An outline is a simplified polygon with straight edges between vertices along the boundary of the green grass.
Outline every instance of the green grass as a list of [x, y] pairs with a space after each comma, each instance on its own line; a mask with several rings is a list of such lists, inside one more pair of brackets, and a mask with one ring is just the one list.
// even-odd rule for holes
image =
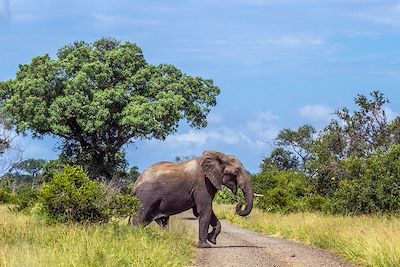
[[12, 266], [130, 266], [189, 266], [195, 256], [194, 235], [190, 226], [181, 221], [172, 220], [170, 230], [162, 230], [157, 227], [138, 228], [128, 227], [125, 222], [117, 222], [101, 225], [89, 225], [85, 226], [76, 224], [67, 225], [63, 224], [48, 225], [42, 220], [32, 215], [10, 212], [6, 206], [0, 206], [0, 265], [5, 267]]
[[314, 213], [294, 213], [286, 214], [268, 213], [255, 209], [249, 216], [244, 218], [234, 214], [234, 206], [226, 205], [215, 205], [214, 210], [219, 218], [227, 220], [235, 224], [251, 230], [277, 237], [299, 241], [303, 243], [327, 249], [332, 251], [336, 254], [352, 262], [368, 266], [400, 266], [400, 218], [385, 216], [336, 216]]

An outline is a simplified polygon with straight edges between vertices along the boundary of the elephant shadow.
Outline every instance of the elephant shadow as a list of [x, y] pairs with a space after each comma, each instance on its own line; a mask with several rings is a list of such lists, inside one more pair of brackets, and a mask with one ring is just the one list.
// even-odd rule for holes
[[212, 249], [216, 249], [233, 248], [252, 248], [259, 249], [263, 249], [265, 248], [261, 246], [249, 245], [215, 245], [217, 246], [213, 246]]

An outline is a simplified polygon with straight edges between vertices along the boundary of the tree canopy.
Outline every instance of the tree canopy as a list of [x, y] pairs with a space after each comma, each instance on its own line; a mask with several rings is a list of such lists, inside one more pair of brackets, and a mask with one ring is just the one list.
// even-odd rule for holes
[[91, 174], [110, 178], [117, 165], [125, 160], [122, 149], [124, 145], [138, 139], [163, 139], [177, 130], [179, 121], [185, 119], [191, 127], [200, 128], [207, 126], [206, 117], [211, 107], [216, 105], [216, 97], [221, 91], [211, 80], [185, 74], [175, 66], [164, 64], [156, 66], [146, 62], [141, 49], [134, 43], [122, 42], [109, 38], [103, 38], [92, 43], [77, 41], [58, 50], [55, 60], [47, 54], [33, 58], [31, 63], [20, 65], [15, 79], [0, 83], [1, 96], [4, 101], [2, 108], [19, 133], [32, 133], [34, 137], [52, 135], [60, 138], [63, 155], [88, 167]]

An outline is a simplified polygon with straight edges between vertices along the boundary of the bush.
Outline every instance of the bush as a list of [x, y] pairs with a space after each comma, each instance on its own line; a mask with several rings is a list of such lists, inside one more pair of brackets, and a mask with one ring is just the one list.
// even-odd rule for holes
[[400, 213], [400, 146], [395, 146], [387, 153], [379, 153], [375, 156], [365, 159], [349, 159], [346, 163], [346, 170], [348, 174], [348, 179], [340, 182], [339, 188], [332, 198], [329, 202], [329, 210], [334, 213], [357, 214], [384, 213]]
[[232, 204], [236, 203], [241, 200], [244, 200], [244, 196], [242, 191], [239, 189], [236, 196], [231, 192], [227, 187], [223, 186], [222, 190], [218, 191], [215, 196], [214, 200], [216, 203], [223, 204]]
[[139, 202], [137, 198], [127, 194], [117, 194], [119, 195], [115, 195], [111, 203], [111, 207], [112, 211], [114, 217], [118, 218], [123, 219], [127, 217], [133, 217], [137, 213], [139, 206]]
[[108, 222], [112, 216], [116, 216], [120, 218], [131, 216], [137, 209], [137, 201], [134, 197], [127, 195], [120, 195], [116, 192], [112, 190], [108, 191], [104, 185], [97, 181], [91, 180], [86, 172], [79, 166], [73, 167], [69, 166], [65, 166], [63, 172], [59, 173], [55, 173], [51, 181], [43, 186], [40, 193], [39, 202], [41, 206], [41, 211], [49, 220], [60, 222], [74, 222], [87, 223]]
[[15, 205], [10, 208], [14, 211], [24, 211], [34, 206], [37, 201], [38, 197], [38, 190], [30, 185], [28, 185], [30, 184], [24, 185], [17, 189], [16, 193], [12, 198], [12, 203]]
[[312, 195], [313, 187], [313, 183], [305, 174], [291, 171], [284, 171], [272, 170], [254, 176], [252, 177], [253, 189], [255, 193], [264, 195], [256, 200], [255, 206], [266, 211], [278, 212], [279, 211], [286, 212], [302, 210], [307, 210], [307, 203], [312, 206], [312, 203], [306, 201], [309, 196]]
[[13, 198], [12, 194], [5, 188], [0, 188], [0, 204], [8, 203], [12, 202]]

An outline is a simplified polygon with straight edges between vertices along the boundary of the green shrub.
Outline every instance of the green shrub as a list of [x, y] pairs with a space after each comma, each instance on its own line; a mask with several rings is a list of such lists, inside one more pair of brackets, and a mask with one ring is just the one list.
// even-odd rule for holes
[[365, 159], [348, 159], [345, 165], [348, 175], [348, 179], [341, 181], [339, 185], [339, 189], [335, 193], [329, 202], [329, 210], [333, 213], [358, 214], [383, 213], [400, 213], [400, 146], [395, 146], [387, 153], [379, 153], [375, 156]]
[[326, 211], [327, 207], [328, 200], [326, 197], [319, 195], [315, 194], [317, 195], [312, 195], [305, 198], [304, 201], [303, 211]]
[[111, 207], [113, 216], [117, 218], [123, 219], [127, 217], [134, 217], [139, 208], [139, 202], [137, 198], [131, 195], [127, 194], [118, 194], [116, 195], [115, 195], [111, 202]]
[[266, 211], [279, 212], [286, 212], [304, 210], [308, 209], [306, 199], [312, 194], [313, 184], [305, 174], [291, 171], [284, 171], [272, 170], [254, 176], [252, 177], [253, 189], [255, 193], [262, 194], [263, 196], [256, 199], [255, 206]]
[[15, 193], [12, 198], [12, 202], [14, 205], [10, 208], [14, 211], [23, 211], [33, 207], [37, 201], [38, 197], [38, 189], [37, 189], [32, 186], [28, 184], [26, 184], [17, 189], [16, 193]]
[[110, 210], [107, 204], [106, 193], [105, 187], [97, 181], [91, 181], [89, 177], [82, 167], [77, 167], [65, 166], [63, 173], [55, 173], [51, 181], [43, 186], [40, 193], [39, 201], [41, 205], [41, 211], [46, 217], [52, 220], [62, 222], [72, 221], [77, 222], [105, 222], [109, 220], [111, 216]]
[[107, 222], [114, 216], [118, 218], [123, 218], [134, 215], [137, 210], [138, 202], [135, 197], [128, 195], [122, 195], [114, 190], [109, 189], [101, 183], [94, 180], [90, 180], [88, 174], [79, 166], [73, 167], [69, 166], [65, 166], [63, 172], [55, 173], [51, 181], [43, 186], [40, 193], [39, 200], [42, 214], [52, 221], [63, 222], [73, 222], [88, 223]]
[[5, 188], [0, 188], [0, 204], [8, 203], [12, 202], [13, 198], [12, 194]]
[[223, 204], [232, 204], [236, 203], [244, 198], [243, 192], [239, 189], [236, 196], [231, 192], [227, 187], [223, 186], [222, 190], [218, 191], [215, 196], [214, 200], [216, 203]]

